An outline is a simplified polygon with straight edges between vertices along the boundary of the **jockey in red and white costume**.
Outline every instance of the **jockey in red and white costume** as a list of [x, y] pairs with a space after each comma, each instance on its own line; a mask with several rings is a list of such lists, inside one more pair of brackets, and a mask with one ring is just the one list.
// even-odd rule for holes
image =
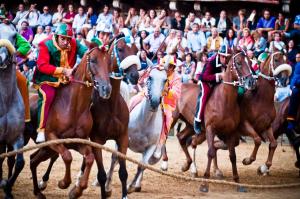
[[230, 50], [227, 46], [223, 45], [217, 53], [208, 59], [204, 66], [202, 73], [200, 73], [197, 77], [197, 79], [201, 80], [199, 82], [200, 88], [201, 86], [201, 91], [198, 97], [196, 111], [194, 121], [194, 130], [196, 134], [200, 134], [201, 130], [201, 123], [204, 119], [204, 113], [205, 107], [210, 95], [212, 92], [215, 85], [220, 82], [223, 78], [222, 68], [226, 65], [228, 60], [226, 58], [230, 56], [231, 55]]

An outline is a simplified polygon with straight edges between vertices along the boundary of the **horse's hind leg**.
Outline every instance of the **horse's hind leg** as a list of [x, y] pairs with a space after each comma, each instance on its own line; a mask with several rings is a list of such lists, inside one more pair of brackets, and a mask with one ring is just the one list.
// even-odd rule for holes
[[[16, 156], [10, 156], [7, 158], [8, 172], [8, 178], [9, 178], [11, 177], [13, 173], [13, 169], [15, 164], [16, 158], [15, 160]], [[7, 147], [7, 152], [13, 151], [13, 147], [9, 145]]]
[[161, 170], [166, 171], [168, 170], [168, 159], [166, 147], [166, 145], [165, 143], [162, 147], [162, 157]]
[[[114, 154], [112, 154], [111, 159], [111, 163], [110, 168], [107, 174], [107, 178], [106, 182], [105, 187], [106, 196], [110, 197], [112, 193], [112, 189], [111, 186], [113, 175], [114, 169], [117, 163], [118, 163], [118, 159], [116, 155]], [[115, 149], [118, 150], [118, 147], [116, 143]]]
[[177, 137], [181, 147], [186, 157], [186, 162], [182, 165], [181, 170], [183, 172], [189, 170], [190, 166], [192, 163], [192, 159], [190, 155], [188, 150], [188, 146], [190, 145], [187, 141], [193, 134], [193, 130], [187, 126], [181, 131], [182, 132], [177, 133]]
[[47, 183], [49, 179], [49, 176], [51, 172], [54, 162], [55, 163], [59, 156], [60, 155], [56, 154], [55, 155], [51, 157], [50, 162], [49, 164], [46, 172], [42, 178], [42, 179], [39, 183], [39, 187], [42, 191], [43, 190], [47, 187]]
[[[118, 157], [120, 167], [119, 170], [119, 178], [121, 182], [122, 186], [122, 197], [123, 199], [127, 198], [127, 185], [128, 173], [126, 167], [126, 163], [125, 159], [119, 158]], [[118, 151], [123, 154], [126, 155], [128, 147], [128, 134], [127, 132], [123, 134], [122, 135], [117, 142], [118, 147]]]
[[[6, 183], [5, 179], [4, 181], [3, 178], [3, 166], [4, 158], [1, 158], [0, 161], [0, 188], [4, 187]], [[0, 145], [0, 154], [5, 153], [6, 151], [6, 145], [2, 144], [4, 145]]]

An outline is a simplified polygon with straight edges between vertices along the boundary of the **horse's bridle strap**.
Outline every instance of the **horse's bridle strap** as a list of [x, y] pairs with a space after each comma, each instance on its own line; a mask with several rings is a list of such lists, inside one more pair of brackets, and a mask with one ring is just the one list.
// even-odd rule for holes
[[71, 82], [82, 84], [86, 86], [87, 87], [93, 87], [94, 85], [94, 84], [88, 81], [83, 81], [74, 79], [73, 75], [70, 79], [70, 83]]

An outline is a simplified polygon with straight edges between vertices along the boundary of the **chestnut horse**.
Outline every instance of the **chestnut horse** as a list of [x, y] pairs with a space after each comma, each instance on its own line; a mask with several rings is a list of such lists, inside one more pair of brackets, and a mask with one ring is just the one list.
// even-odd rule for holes
[[[70, 84], [58, 88], [56, 97], [52, 105], [46, 127], [46, 140], [53, 140], [67, 138], [77, 138], [88, 139], [93, 122], [90, 108], [93, 89], [95, 94], [104, 99], [108, 99], [111, 94], [111, 87], [109, 75], [111, 71], [109, 57], [107, 53], [102, 51], [97, 47], [94, 47], [84, 55], [79, 65], [74, 69]], [[94, 160], [94, 156], [92, 152], [92, 148], [89, 146], [78, 144], [70, 144], [66, 145], [61, 144], [57, 145], [54, 145], [49, 148], [43, 148], [31, 155], [30, 167], [32, 174], [34, 189], [34, 194], [39, 198], [45, 198], [38, 186], [36, 169], [40, 163], [59, 153], [61, 155], [66, 167], [64, 178], [58, 182], [59, 188], [66, 189], [71, 183], [71, 172], [70, 168], [72, 160], [72, 155], [68, 149], [73, 149], [81, 153], [85, 158], [86, 167], [84, 171], [84, 174], [79, 183], [70, 191], [69, 196], [71, 198], [79, 198], [82, 194], [83, 190], [87, 188], [89, 174]]]
[[[137, 83], [139, 76], [137, 68], [140, 68], [140, 63], [139, 59], [136, 55], [137, 49], [135, 45], [128, 45], [125, 40], [124, 35], [120, 33], [114, 40], [109, 50], [108, 54], [111, 56], [113, 69], [113, 74], [111, 78], [112, 90], [111, 97], [108, 99], [101, 99], [97, 96], [93, 96], [93, 104], [91, 108], [93, 119], [93, 125], [90, 136], [91, 141], [101, 144], [105, 144], [107, 140], [111, 139], [116, 141], [116, 147], [119, 152], [126, 154], [128, 146], [128, 132], [129, 112], [127, 104], [120, 93], [120, 85], [123, 77], [125, 77], [133, 84]], [[113, 171], [110, 171], [107, 178], [103, 165], [102, 150], [100, 149], [93, 149], [98, 169], [97, 180], [99, 182], [101, 190], [101, 198], [103, 199], [110, 196], [112, 192], [111, 187], [111, 182]], [[126, 168], [126, 163], [124, 159], [118, 159], [120, 165], [119, 172], [119, 176], [122, 186], [122, 198], [127, 198], [127, 182], [128, 174]], [[85, 167], [84, 161], [81, 170], [81, 173]], [[111, 159], [117, 159], [113, 154]], [[111, 161], [115, 163], [116, 161]]]

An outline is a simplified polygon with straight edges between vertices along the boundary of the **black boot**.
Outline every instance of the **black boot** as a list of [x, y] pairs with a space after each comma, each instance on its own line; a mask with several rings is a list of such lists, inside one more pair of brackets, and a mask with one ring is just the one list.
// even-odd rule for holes
[[197, 135], [199, 135], [201, 132], [201, 122], [194, 120], [194, 130]]
[[24, 132], [29, 135], [33, 134], [34, 130], [33, 126], [31, 122], [25, 122], [25, 127]]

